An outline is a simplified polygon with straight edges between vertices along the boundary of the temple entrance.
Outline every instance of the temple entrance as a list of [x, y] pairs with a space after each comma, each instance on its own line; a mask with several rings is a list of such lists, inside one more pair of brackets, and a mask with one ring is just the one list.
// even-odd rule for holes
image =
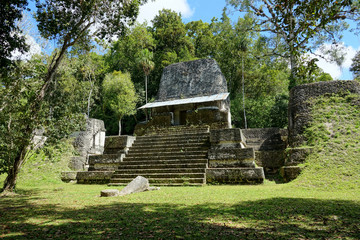
[[186, 112], [188, 111], [180, 111], [180, 125], [186, 125]]
[[174, 114], [174, 125], [186, 125], [186, 112], [188, 111], [184, 110], [186, 111], [175, 111]]

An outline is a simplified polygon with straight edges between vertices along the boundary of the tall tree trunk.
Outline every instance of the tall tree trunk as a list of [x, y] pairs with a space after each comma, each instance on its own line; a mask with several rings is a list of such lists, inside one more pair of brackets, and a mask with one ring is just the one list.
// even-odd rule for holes
[[147, 75], [145, 75], [145, 87], [146, 101], [146, 105], [147, 103], [147, 98], [148, 100], [147, 93]]
[[3, 188], [2, 191], [5, 192], [13, 192], [15, 188], [18, 174], [22, 165], [26, 159], [27, 154], [31, 147], [30, 143], [29, 145], [24, 146], [23, 149], [21, 151], [15, 158], [13, 166], [10, 168], [7, 174], [8, 174], [4, 182]]
[[122, 131], [121, 122], [121, 117], [119, 120], [119, 137], [121, 134], [121, 129]]
[[292, 10], [293, 6], [292, 4], [287, 10], [290, 17], [289, 18], [290, 23], [289, 24], [290, 29], [289, 32], [289, 36], [290, 42], [289, 40], [290, 59], [290, 64], [291, 72], [289, 84], [289, 90], [297, 85], [297, 78], [296, 74], [297, 68], [297, 60], [295, 55], [294, 38], [295, 36], [293, 26], [295, 20], [292, 15], [293, 9]]
[[246, 117], [245, 102], [245, 95], [244, 80], [244, 58], [242, 54], [242, 87], [243, 103], [243, 108], [244, 122], [244, 126], [246, 130], [247, 128], [247, 121]]
[[89, 119], [90, 115], [89, 117], [90, 111], [91, 97], [93, 89], [93, 83], [91, 83], [91, 87], [88, 98], [87, 109], [87, 116]]

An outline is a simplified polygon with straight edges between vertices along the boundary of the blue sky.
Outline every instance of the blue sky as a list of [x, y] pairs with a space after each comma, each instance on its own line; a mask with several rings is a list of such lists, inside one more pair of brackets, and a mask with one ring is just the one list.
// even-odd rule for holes
[[[164, 8], [172, 9], [177, 12], [181, 13], [184, 22], [186, 23], [192, 21], [201, 20], [205, 22], [210, 22], [213, 17], [220, 19], [223, 9], [226, 5], [225, 0], [156, 0], [154, 1], [150, 0], [147, 4], [141, 7], [138, 21], [142, 22], [146, 20], [149, 24], [155, 15], [157, 15], [158, 11]], [[353, 79], [352, 75], [349, 71], [352, 62], [351, 60], [354, 56], [357, 50], [360, 50], [360, 37], [348, 31], [344, 35], [343, 41], [347, 54], [345, 62], [341, 68], [322, 59], [317, 64], [326, 72], [330, 73], [334, 79]], [[39, 52], [41, 49], [35, 39], [40, 39], [35, 36], [37, 31], [33, 31], [29, 35], [29, 42], [32, 46], [32, 52]], [[240, 15], [240, 13], [229, 9], [228, 16], [235, 21]], [[34, 2], [30, 0], [30, 7], [35, 10]], [[48, 45], [53, 45], [52, 43], [48, 43]], [[327, 47], [331, 47], [329, 44]]]

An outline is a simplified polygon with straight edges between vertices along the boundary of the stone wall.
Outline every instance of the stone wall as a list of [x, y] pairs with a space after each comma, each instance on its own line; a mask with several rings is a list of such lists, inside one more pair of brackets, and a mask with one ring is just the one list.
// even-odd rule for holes
[[288, 111], [288, 121], [289, 139], [289, 143], [290, 147], [296, 147], [302, 145], [306, 140], [302, 134], [308, 124], [311, 120], [311, 105], [310, 100], [313, 98], [317, 98], [324, 95], [338, 94], [342, 94], [355, 93], [360, 94], [360, 84], [355, 81], [349, 81], [339, 80], [341, 81], [320, 82], [302, 85], [294, 87], [290, 92], [289, 106]]
[[152, 114], [151, 118], [148, 122], [138, 123], [135, 127], [134, 133], [138, 136], [153, 134], [153, 133], [161, 131], [162, 128], [164, 131], [172, 126], [176, 126], [175, 116], [175, 112], [183, 111], [186, 112], [185, 115], [184, 122], [178, 124], [178, 125], [189, 126], [197, 126], [201, 127], [204, 126], [208, 126], [212, 129], [221, 129], [228, 128], [231, 117], [229, 113], [230, 110], [226, 107], [229, 105], [228, 101], [213, 101], [215, 102], [210, 102], [194, 104], [186, 104], [173, 106], [161, 107], [152, 109]]
[[207, 183], [241, 184], [258, 184], [263, 182], [264, 178], [264, 172], [262, 167], [256, 167], [254, 160], [255, 156], [253, 148], [245, 148], [245, 138], [241, 130], [237, 128], [231, 129], [210, 130], [210, 139], [211, 147], [208, 152], [208, 167], [206, 170], [206, 179]]
[[291, 90], [290, 95], [288, 113], [289, 148], [287, 150], [287, 158], [281, 170], [281, 174], [285, 181], [290, 181], [296, 178], [301, 173], [301, 168], [296, 165], [303, 163], [308, 155], [312, 153], [313, 149], [303, 147], [307, 140], [303, 134], [306, 128], [312, 120], [311, 113], [311, 107], [312, 105], [311, 100], [323, 96], [329, 96], [335, 94], [344, 96], [350, 93], [360, 94], [360, 83], [353, 81], [347, 81], [339, 80], [341, 81], [320, 82], [296, 86]]
[[242, 129], [242, 133], [243, 133], [246, 139], [246, 146], [254, 148], [255, 152], [255, 161], [257, 165], [263, 167], [267, 178], [271, 178], [277, 175], [281, 167], [284, 166], [285, 158], [285, 149], [287, 146], [287, 129], [271, 128], [255, 128], [253, 129]]
[[102, 154], [104, 150], [105, 138], [105, 132], [106, 130], [104, 126], [104, 121], [97, 119], [90, 118], [86, 120], [86, 131], [76, 132], [71, 135], [74, 139], [73, 145], [79, 154], [79, 156], [73, 157], [70, 163], [69, 162], [69, 167], [74, 170], [84, 170], [89, 155], [98, 154]]

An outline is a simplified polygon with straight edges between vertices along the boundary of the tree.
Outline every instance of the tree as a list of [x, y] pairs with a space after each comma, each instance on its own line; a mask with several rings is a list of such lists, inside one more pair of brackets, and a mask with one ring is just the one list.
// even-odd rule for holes
[[185, 25], [182, 21], [181, 15], [173, 11], [166, 9], [159, 11], [159, 14], [152, 19], [153, 26], [151, 30], [156, 44], [156, 50], [154, 53], [154, 57], [155, 67], [153, 72], [154, 80], [149, 90], [151, 95], [155, 95], [160, 81], [163, 69], [170, 64], [178, 62], [187, 61], [194, 59], [194, 46], [189, 36], [187, 36], [187, 31]]
[[104, 106], [108, 108], [114, 112], [118, 119], [119, 123], [119, 135], [121, 135], [121, 119], [126, 115], [130, 115], [136, 113], [136, 108], [137, 98], [134, 86], [131, 80], [129, 73], [123, 73], [115, 71], [113, 73], [107, 74], [103, 82]]
[[360, 78], [360, 51], [358, 51], [352, 60], [352, 62], [351, 66], [350, 71], [353, 73], [354, 77], [355, 80], [359, 80]]
[[200, 20], [198, 21], [193, 21], [186, 24], [187, 34], [191, 39], [193, 43], [195, 51], [195, 57], [199, 58], [203, 58], [214, 57], [215, 52], [217, 48], [216, 49], [216, 44], [214, 35], [212, 31], [212, 24], [207, 23]]
[[90, 45], [91, 41], [91, 37], [105, 38], [109, 39], [115, 35], [121, 34], [128, 24], [131, 24], [136, 18], [140, 4], [146, 2], [146, 0], [107, 0], [79, 1], [57, 0], [39, 0], [37, 3], [37, 11], [35, 15], [39, 31], [44, 38], [57, 41], [59, 48], [47, 64], [46, 70], [39, 87], [34, 89], [31, 93], [34, 97], [27, 105], [28, 113], [24, 122], [23, 140], [17, 143], [17, 151], [9, 162], [8, 175], [4, 184], [3, 191], [13, 191], [15, 187], [17, 175], [22, 165], [26, 159], [27, 154], [32, 147], [32, 137], [35, 129], [39, 124], [43, 122], [44, 116], [42, 112], [43, 106], [46, 102], [46, 98], [50, 95], [53, 78], [67, 51], [77, 43], [82, 46]]
[[147, 29], [145, 24], [137, 24], [128, 30], [124, 36], [120, 37], [117, 41], [113, 43], [109, 51], [105, 56], [106, 62], [109, 66], [110, 72], [115, 71], [129, 72], [135, 85], [138, 94], [141, 96], [145, 95], [144, 92], [145, 86], [144, 77], [142, 71], [138, 71], [141, 66], [139, 66], [138, 59], [141, 51], [148, 51], [150, 55], [155, 49], [155, 42], [153, 38], [152, 33]]
[[28, 48], [27, 44], [25, 43], [25, 39], [16, 23], [18, 21], [22, 18], [22, 11], [26, 9], [27, 4], [27, 0], [9, 0], [5, 1], [1, 1], [0, 6], [0, 68], [3, 72], [11, 63], [11, 56], [13, 51], [17, 50], [22, 53], [27, 52]]
[[154, 62], [152, 61], [153, 57], [153, 53], [151, 52], [147, 49], [144, 49], [140, 51], [137, 56], [137, 61], [139, 65], [142, 69], [144, 73], [145, 77], [145, 102], [146, 104], [148, 100], [147, 93], [147, 87], [148, 77], [150, 73], [154, 68]]
[[[234, 0], [227, 0], [228, 3], [241, 11], [245, 10], [254, 14], [258, 17], [258, 26], [260, 26], [260, 31], [266, 31], [275, 34], [280, 37], [287, 50], [284, 54], [278, 54], [290, 60], [291, 71], [290, 82], [290, 87], [297, 85], [298, 73], [297, 71], [300, 63], [300, 58], [304, 53], [312, 50], [317, 47], [322, 43], [326, 41], [337, 42], [341, 37], [340, 33], [348, 26], [342, 21], [347, 17], [352, 16], [357, 13], [358, 9], [352, 7], [352, 0], [341, 1], [329, 0], [322, 1], [296, 0], [283, 1], [279, 0], [250, 0], [246, 1]], [[273, 47], [276, 51], [276, 46]]]

